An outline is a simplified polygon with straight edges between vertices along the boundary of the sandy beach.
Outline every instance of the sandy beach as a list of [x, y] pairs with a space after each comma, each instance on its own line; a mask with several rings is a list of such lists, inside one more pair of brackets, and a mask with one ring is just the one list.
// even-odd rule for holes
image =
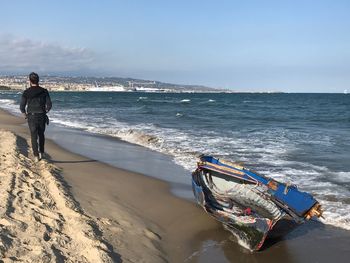
[[[6, 195], [0, 197], [6, 205], [2, 208], [1, 217], [2, 237], [1, 257], [4, 261], [16, 258], [23, 260], [42, 262], [53, 262], [57, 260], [69, 260], [76, 262], [151, 262], [184, 261], [190, 252], [190, 244], [182, 241], [188, 240], [202, 230], [203, 225], [213, 228], [221, 227], [193, 204], [180, 199], [169, 194], [169, 187], [166, 183], [114, 167], [68, 152], [51, 141], [47, 141], [47, 150], [50, 160], [37, 163], [32, 162], [27, 129], [24, 120], [1, 111], [0, 117], [2, 158], [1, 163], [2, 174], [1, 181], [2, 187], [7, 187]], [[79, 235], [81, 239], [65, 241], [76, 254], [74, 258], [68, 249], [61, 248], [60, 238]], [[64, 230], [71, 225], [71, 217], [64, 217], [65, 213], [76, 213], [72, 216], [80, 222], [79, 228], [74, 226], [69, 230]], [[48, 197], [36, 206], [44, 211], [39, 212], [31, 208], [31, 203], [37, 202], [38, 196]], [[29, 242], [26, 249], [20, 249], [26, 241], [21, 239], [27, 235], [32, 236], [36, 243]], [[87, 257], [83, 252], [95, 248], [94, 257]], [[80, 249], [72, 243], [85, 244], [88, 240], [91, 244]], [[41, 227], [36, 227], [38, 222], [36, 213], [40, 214]], [[25, 222], [28, 230], [24, 231], [19, 222]], [[8, 236], [13, 236], [20, 246], [13, 241], [7, 239]], [[47, 184], [58, 185], [55, 189], [47, 188]], [[19, 219], [17, 213], [24, 214]], [[24, 206], [29, 211], [22, 211]], [[53, 215], [49, 214], [54, 207]], [[41, 188], [34, 187], [37, 183]], [[11, 228], [12, 223], [17, 228]], [[14, 223], [10, 220], [19, 220]], [[23, 189], [24, 183], [27, 188]]]
[[49, 155], [49, 159], [35, 164], [32, 160], [27, 128], [23, 119], [0, 110], [0, 188], [0, 262], [193, 262], [329, 262], [335, 258], [340, 262], [347, 262], [350, 255], [350, 232], [315, 222], [304, 225], [277, 243], [268, 243], [264, 251], [253, 254], [241, 248], [223, 228], [192, 202], [176, 197], [170, 193], [170, 186], [163, 181], [125, 170], [68, 151], [48, 139], [46, 150]]

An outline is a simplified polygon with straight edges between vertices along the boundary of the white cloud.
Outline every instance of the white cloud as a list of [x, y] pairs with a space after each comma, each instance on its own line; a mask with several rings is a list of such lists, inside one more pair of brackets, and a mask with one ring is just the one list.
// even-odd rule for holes
[[0, 35], [0, 72], [25, 72], [29, 71], [48, 72], [81, 72], [93, 70], [96, 58], [94, 52], [85, 48], [66, 47], [58, 44], [36, 41], [29, 39], [18, 38], [11, 35]]

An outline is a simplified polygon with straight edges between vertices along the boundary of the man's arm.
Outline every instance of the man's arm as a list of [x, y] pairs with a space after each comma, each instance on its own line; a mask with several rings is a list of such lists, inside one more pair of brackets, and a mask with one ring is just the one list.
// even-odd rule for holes
[[49, 112], [51, 110], [52, 106], [51, 98], [50, 97], [49, 92], [47, 92], [46, 95], [46, 112]]
[[23, 93], [21, 98], [20, 105], [20, 110], [25, 117], [26, 117], [26, 111], [25, 107], [26, 109], [27, 99], [26, 97]]

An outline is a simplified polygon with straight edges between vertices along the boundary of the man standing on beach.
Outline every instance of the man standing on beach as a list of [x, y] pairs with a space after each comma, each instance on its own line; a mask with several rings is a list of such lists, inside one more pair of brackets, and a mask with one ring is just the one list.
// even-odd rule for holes
[[[44, 135], [46, 124], [48, 124], [48, 118], [46, 113], [49, 112], [52, 106], [51, 100], [49, 94], [47, 90], [39, 86], [39, 75], [33, 72], [29, 74], [30, 87], [23, 92], [21, 99], [20, 105], [20, 109], [22, 113], [28, 121], [28, 125], [30, 130], [31, 136], [32, 149], [34, 155], [35, 161], [39, 161], [40, 159], [44, 158], [44, 152], [45, 137]], [[38, 144], [38, 138], [39, 140], [39, 147]]]

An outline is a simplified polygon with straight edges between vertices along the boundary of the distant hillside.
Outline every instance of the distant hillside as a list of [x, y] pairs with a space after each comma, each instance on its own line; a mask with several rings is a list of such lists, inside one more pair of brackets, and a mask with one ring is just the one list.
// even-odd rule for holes
[[[114, 77], [92, 77], [70, 76], [63, 76], [44, 75], [40, 76], [40, 84], [42, 85], [50, 90], [61, 91], [89, 91], [96, 86], [100, 87], [123, 86], [126, 91], [131, 91], [148, 90], [166, 92], [233, 92], [230, 90], [213, 88], [201, 85], [190, 85], [176, 84], [141, 79]], [[13, 75], [11, 76], [0, 76], [0, 82], [2, 86], [2, 89], [24, 89], [28, 86], [28, 75]]]
[[167, 83], [158, 81], [154, 81], [141, 79], [130, 78], [112, 77], [69, 77], [47, 76], [43, 76], [42, 79], [45, 83], [45, 81], [51, 82], [53, 81], [65, 83], [90, 84], [104, 86], [121, 85], [125, 87], [140, 86], [146, 86], [144, 87], [163, 89], [185, 90], [212, 91], [210, 92], [227, 91], [223, 89], [217, 89], [200, 85], [187, 85]]

